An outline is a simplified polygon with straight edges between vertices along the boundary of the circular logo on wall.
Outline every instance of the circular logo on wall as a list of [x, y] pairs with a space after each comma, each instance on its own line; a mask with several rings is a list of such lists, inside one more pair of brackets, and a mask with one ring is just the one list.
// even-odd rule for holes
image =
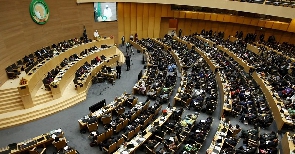
[[48, 21], [49, 15], [49, 10], [47, 4], [42, 0], [32, 0], [31, 4], [30, 5], [30, 13], [31, 17], [35, 23], [43, 25], [44, 24]]

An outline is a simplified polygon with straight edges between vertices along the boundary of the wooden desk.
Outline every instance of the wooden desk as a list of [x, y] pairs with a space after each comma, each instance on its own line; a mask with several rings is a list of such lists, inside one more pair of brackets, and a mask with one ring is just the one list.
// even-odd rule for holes
[[141, 53], [145, 53], [143, 52], [146, 51], [146, 50], [147, 49], [142, 46], [133, 41], [130, 40], [129, 43], [133, 45], [132, 46], [138, 50], [140, 50]]
[[[100, 71], [101, 71], [102, 66], [106, 65], [107, 66], [112, 66], [117, 64], [115, 63], [119, 60], [120, 56], [111, 56], [113, 57], [108, 57], [106, 61], [104, 61], [101, 63], [97, 65], [93, 68], [92, 68], [91, 72], [86, 75], [84, 79], [81, 83], [82, 85], [83, 83], [83, 87], [79, 86], [78, 85], [76, 90], [78, 91], [78, 93], [85, 91], [89, 89], [92, 82], [92, 80], [93, 76], [94, 76]], [[104, 75], [110, 76], [114, 76], [115, 80], [116, 78], [116, 74], [112, 73], [110, 74], [104, 73]], [[108, 61], [110, 62], [107, 62]]]
[[[228, 129], [228, 125], [230, 124], [223, 124], [225, 123], [221, 120], [219, 125], [218, 128], [218, 129], [209, 147], [207, 150], [207, 154], [210, 154], [214, 152], [214, 154], [216, 154], [220, 152], [224, 142], [225, 141]], [[217, 140], [220, 139], [221, 139], [221, 142], [218, 143]], [[226, 130], [222, 132], [223, 129]]]
[[31, 141], [25, 141], [18, 143], [17, 142], [16, 149], [10, 150], [6, 146], [3, 150], [3, 147], [0, 151], [0, 153], [5, 153], [7, 152], [11, 154], [21, 154], [23, 152], [28, 151], [33, 148], [39, 146], [43, 145], [45, 146], [49, 144], [52, 144], [53, 139], [52, 136], [54, 134], [59, 137], [63, 137], [64, 134], [63, 131], [58, 129], [59, 130], [54, 130], [50, 132], [40, 135], [31, 139], [29, 140]]
[[[120, 97], [116, 98], [118, 99], [114, 101], [93, 113], [89, 114], [92, 116], [96, 116], [97, 119], [101, 118], [102, 116], [107, 114], [109, 113], [119, 106], [120, 106], [125, 103], [125, 101], [129, 98], [129, 94], [123, 93]], [[79, 125], [80, 129], [81, 130], [87, 128], [87, 123], [82, 121], [84, 120], [82, 119], [87, 119], [89, 116], [88, 115], [78, 120]]]
[[[89, 48], [95, 46], [99, 47], [104, 44], [111, 45], [115, 44], [113, 39], [101, 39], [103, 40], [91, 42], [86, 44], [83, 44], [74, 48], [68, 49], [67, 51], [63, 52], [49, 60], [41, 66], [35, 66], [38, 67], [35, 72], [30, 75], [27, 75], [23, 78], [28, 81], [27, 84], [23, 85], [19, 85], [18, 90], [20, 94], [25, 108], [29, 108], [34, 106], [33, 102], [33, 98], [34, 98], [37, 92], [42, 85], [42, 81], [47, 73], [57, 66], [58, 65], [66, 58], [74, 54], [80, 54], [81, 51]], [[35, 68], [31, 69], [34, 70], [34, 69]]]
[[[221, 110], [220, 117], [222, 117], [222, 116], [224, 112], [224, 111], [231, 112], [232, 110], [232, 100], [230, 96], [230, 90], [229, 83], [226, 79], [224, 75], [219, 72], [217, 74], [216, 72], [216, 77], [219, 89], [220, 88], [222, 88], [220, 95], [221, 97], [221, 101], [222, 99], [221, 104], [223, 109]], [[226, 103], [228, 99], [228, 104], [226, 104]]]
[[257, 55], [261, 55], [260, 54], [258, 47], [254, 45], [247, 43], [247, 49], [251, 51]]
[[[99, 57], [103, 55], [107, 57], [112, 57], [118, 53], [116, 51], [117, 48], [114, 45], [113, 47], [105, 49], [103, 49], [99, 51], [87, 56], [88, 57], [84, 57], [78, 61], [69, 68], [68, 69], [59, 80], [57, 79], [56, 79], [53, 81], [57, 87], [53, 87], [51, 88], [52, 94], [54, 99], [61, 97], [65, 89], [70, 82], [72, 82], [72, 81], [68, 79], [72, 77], [71, 76], [75, 75], [76, 71], [87, 61], [87, 62], [91, 62], [94, 58], [98, 56]], [[114, 59], [112, 58], [110, 64], [113, 64], [115, 59]], [[117, 61], [119, 58], [116, 59]]]
[[291, 154], [294, 149], [295, 151], [295, 146], [293, 142], [293, 140], [289, 132], [286, 132], [283, 137], [281, 142], [282, 144], [282, 146], [283, 154]]
[[138, 134], [138, 135], [134, 137], [131, 141], [127, 142], [127, 146], [128, 144], [132, 144], [135, 146], [132, 148], [128, 149], [122, 145], [114, 154], [123, 154], [121, 153], [125, 152], [129, 154], [134, 153], [138, 147], [139, 148], [145, 141], [147, 141], [152, 135], [151, 129], [155, 126], [154, 125], [155, 122], [159, 122], [159, 125], [157, 126], [161, 126], [169, 119], [173, 112], [173, 111], [177, 109], [174, 106], [171, 110], [167, 108], [167, 114], [165, 117], [163, 114], [156, 119], [153, 123], [148, 126], [145, 130], [148, 133], [143, 136]]
[[269, 81], [264, 80], [257, 72], [254, 72], [252, 75], [253, 78], [260, 87], [262, 90], [270, 107], [271, 111], [272, 110], [274, 118], [276, 122], [277, 128], [279, 130], [281, 130], [284, 124], [290, 125], [294, 125], [292, 121], [286, 119], [285, 116], [282, 116], [279, 109], [277, 105], [279, 104], [283, 104], [283, 102], [280, 102], [275, 98], [273, 96], [272, 88], [268, 82]]

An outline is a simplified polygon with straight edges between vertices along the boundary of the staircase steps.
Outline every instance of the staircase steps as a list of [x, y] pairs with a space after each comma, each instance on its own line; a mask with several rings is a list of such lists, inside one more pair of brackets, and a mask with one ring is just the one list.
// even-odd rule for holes
[[0, 90], [0, 114], [13, 111], [24, 109], [23, 103], [20, 96], [17, 88], [9, 88], [11, 89], [6, 89]]
[[[28, 112], [12, 117], [5, 118], [0, 120], [0, 129], [7, 128], [13, 126], [18, 125], [32, 121], [52, 114], [70, 107], [76, 104], [85, 100], [86, 98], [86, 93], [84, 92], [82, 92], [71, 98], [67, 100], [60, 102], [56, 104], [52, 104], [52, 105], [45, 108]], [[1, 118], [1, 114], [0, 116]]]
[[34, 105], [38, 105], [49, 102], [53, 100], [53, 97], [51, 91], [48, 91], [47, 93], [40, 95], [36, 96], [33, 100]]

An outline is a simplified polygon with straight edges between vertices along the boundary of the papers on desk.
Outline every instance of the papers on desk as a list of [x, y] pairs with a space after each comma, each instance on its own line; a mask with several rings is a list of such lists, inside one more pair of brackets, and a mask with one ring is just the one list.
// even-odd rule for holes
[[53, 133], [52, 138], [55, 139], [56, 137], [55, 133], [54, 135]]

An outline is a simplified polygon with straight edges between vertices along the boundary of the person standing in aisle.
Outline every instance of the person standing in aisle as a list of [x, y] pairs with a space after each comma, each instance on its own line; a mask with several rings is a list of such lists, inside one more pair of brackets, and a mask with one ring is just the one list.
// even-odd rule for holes
[[117, 63], [116, 70], [117, 74], [117, 78], [120, 79], [121, 75], [121, 66], [118, 64]]
[[130, 58], [131, 58], [127, 53], [126, 59], [127, 71], [131, 70], [130, 69]]
[[125, 37], [123, 35], [121, 39], [122, 42], [122, 46], [126, 45], [125, 44]]

